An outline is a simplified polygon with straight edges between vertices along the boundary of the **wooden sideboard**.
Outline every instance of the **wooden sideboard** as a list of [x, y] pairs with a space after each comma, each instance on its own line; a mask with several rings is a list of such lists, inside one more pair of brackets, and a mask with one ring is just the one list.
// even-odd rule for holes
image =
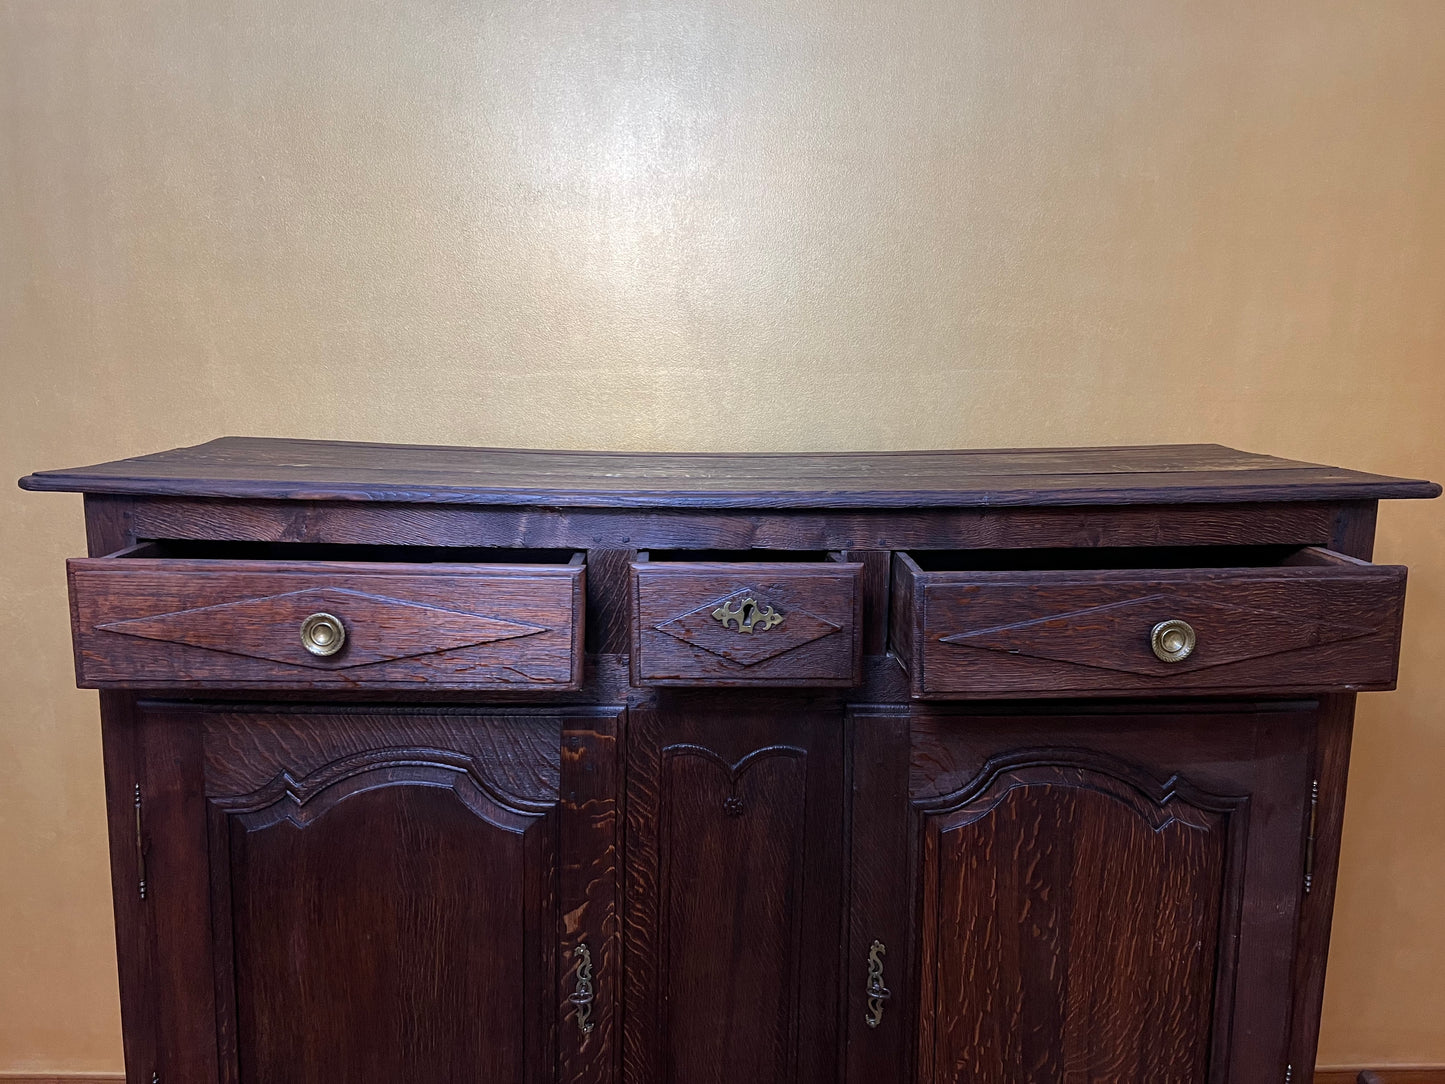
[[827, 455], [617, 455], [227, 438], [192, 448], [23, 479], [26, 489], [84, 492], [89, 555], [68, 565], [78, 683], [100, 692], [127, 1075], [132, 1084], [833, 1084], [1274, 1084], [1307, 1081], [1314, 1059], [1356, 693], [1395, 685], [1406, 570], [1370, 563], [1378, 500], [1438, 496], [1439, 486], [1203, 446]]

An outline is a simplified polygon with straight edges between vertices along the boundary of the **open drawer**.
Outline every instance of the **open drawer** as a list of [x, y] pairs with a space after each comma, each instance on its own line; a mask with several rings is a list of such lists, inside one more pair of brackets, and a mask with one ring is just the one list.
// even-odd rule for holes
[[893, 648], [909, 675], [913, 697], [943, 699], [1192, 693], [1292, 693], [1393, 688], [1396, 679], [1406, 568], [1374, 565], [1316, 547], [1205, 547], [1188, 549], [1133, 549], [916, 552], [894, 554], [891, 626]]
[[102, 558], [70, 560], [68, 572], [78, 685], [88, 688], [203, 689], [407, 689], [496, 690], [532, 687], [573, 690], [582, 684], [584, 557], [569, 552], [248, 543], [145, 543]]
[[632, 681], [638, 686], [851, 686], [861, 681], [860, 586], [861, 564], [843, 561], [827, 554], [756, 551], [714, 553], [693, 551], [643, 554], [631, 565], [632, 607]]

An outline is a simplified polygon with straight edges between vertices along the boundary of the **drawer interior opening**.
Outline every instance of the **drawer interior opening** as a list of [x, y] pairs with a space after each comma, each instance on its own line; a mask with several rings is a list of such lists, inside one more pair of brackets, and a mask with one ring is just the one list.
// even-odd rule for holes
[[468, 547], [410, 546], [242, 541], [151, 540], [110, 556], [120, 558], [235, 561], [308, 561], [423, 564], [569, 565], [583, 563], [584, 554], [570, 549], [535, 549]]
[[676, 562], [712, 563], [827, 563], [841, 560], [841, 555], [822, 551], [772, 550], [761, 549], [739, 550], [708, 549], [704, 550], [654, 550], [639, 552], [637, 560], [653, 563]]
[[976, 550], [908, 551], [908, 557], [924, 572], [1026, 571], [1122, 569], [1259, 568], [1330, 563], [1328, 551], [1302, 546], [1200, 546], [1196, 547], [1137, 547], [1073, 548], [1019, 550]]

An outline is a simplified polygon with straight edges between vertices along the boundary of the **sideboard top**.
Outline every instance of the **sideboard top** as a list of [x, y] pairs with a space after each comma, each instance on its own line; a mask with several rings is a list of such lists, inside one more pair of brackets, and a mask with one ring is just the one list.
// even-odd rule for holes
[[1225, 502], [1431, 498], [1442, 492], [1438, 484], [1299, 462], [1207, 444], [1054, 449], [925, 451], [850, 453], [635, 453], [468, 448], [264, 438], [226, 437], [195, 446], [101, 464], [28, 475], [19, 484], [29, 490], [188, 497], [409, 502], [566, 507], [787, 508], [833, 509], [1162, 504]]

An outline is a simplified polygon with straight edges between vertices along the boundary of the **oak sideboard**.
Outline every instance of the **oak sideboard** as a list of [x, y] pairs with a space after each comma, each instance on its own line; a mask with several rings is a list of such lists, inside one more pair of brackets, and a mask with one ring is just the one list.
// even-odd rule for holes
[[1059, 450], [737, 455], [546, 452], [225, 437], [191, 448], [24, 478], [25, 489], [83, 492], [89, 553], [68, 563], [77, 683], [100, 694], [127, 1080], [148, 1084], [1305, 1084], [1314, 1061], [1356, 694], [1395, 686], [1407, 571], [1370, 562], [1378, 500], [1438, 496], [1439, 486], [1201, 445]]

